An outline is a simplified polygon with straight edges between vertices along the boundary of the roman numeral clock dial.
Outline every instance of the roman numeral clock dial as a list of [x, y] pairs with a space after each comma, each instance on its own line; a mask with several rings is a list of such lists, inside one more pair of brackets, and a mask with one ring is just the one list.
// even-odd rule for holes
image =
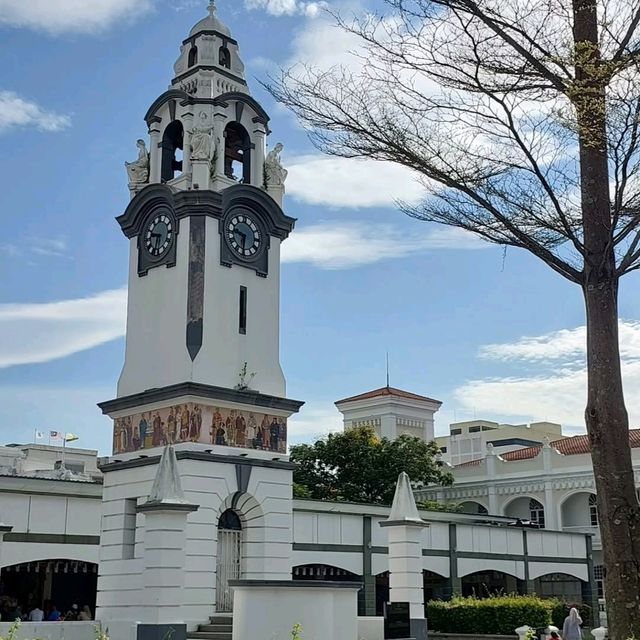
[[148, 254], [155, 258], [161, 257], [169, 248], [173, 240], [173, 225], [171, 219], [166, 215], [162, 214], [155, 217], [148, 223], [144, 236], [144, 246]]
[[262, 234], [258, 226], [251, 216], [244, 214], [236, 214], [229, 218], [226, 227], [226, 236], [228, 245], [237, 256], [246, 260], [255, 257], [259, 252], [262, 246]]

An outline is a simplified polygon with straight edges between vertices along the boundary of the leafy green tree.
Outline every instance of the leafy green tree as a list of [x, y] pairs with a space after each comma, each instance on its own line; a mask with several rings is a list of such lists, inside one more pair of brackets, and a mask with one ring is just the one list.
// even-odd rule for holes
[[392, 441], [377, 436], [372, 428], [362, 427], [328, 435], [312, 444], [303, 444], [292, 447], [290, 457], [299, 466], [294, 473], [294, 496], [316, 499], [379, 504], [391, 504], [398, 476], [404, 470], [416, 486], [431, 483], [450, 485], [453, 479], [437, 456], [439, 450], [435, 442], [427, 443], [417, 438], [402, 436]]

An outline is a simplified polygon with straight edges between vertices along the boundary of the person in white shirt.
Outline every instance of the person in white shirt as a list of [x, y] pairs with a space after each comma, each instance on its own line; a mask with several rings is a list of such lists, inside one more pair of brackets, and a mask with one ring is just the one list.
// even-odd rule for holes
[[36, 606], [30, 612], [28, 618], [29, 622], [42, 622], [44, 618], [44, 612], [40, 608]]

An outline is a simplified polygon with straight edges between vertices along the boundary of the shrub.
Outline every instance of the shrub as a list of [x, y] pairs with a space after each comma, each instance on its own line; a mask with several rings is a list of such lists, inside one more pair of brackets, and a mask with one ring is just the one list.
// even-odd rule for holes
[[496, 596], [483, 599], [456, 596], [450, 601], [433, 601], [427, 604], [427, 616], [430, 629], [444, 633], [513, 635], [516, 628], [527, 625], [533, 628], [546, 627], [552, 623], [554, 611], [557, 611], [558, 600], [545, 599], [532, 595], [509, 595], [507, 596]]

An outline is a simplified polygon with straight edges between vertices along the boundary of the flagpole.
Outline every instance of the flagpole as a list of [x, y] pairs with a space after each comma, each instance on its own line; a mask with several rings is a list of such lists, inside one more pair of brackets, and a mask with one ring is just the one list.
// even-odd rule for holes
[[65, 466], [66, 443], [66, 433], [63, 433], [63, 442], [62, 461], [62, 465], [63, 471], [66, 467]]
[[37, 444], [37, 434], [38, 430], [36, 429], [34, 429], [34, 438], [33, 443], [36, 444]]

